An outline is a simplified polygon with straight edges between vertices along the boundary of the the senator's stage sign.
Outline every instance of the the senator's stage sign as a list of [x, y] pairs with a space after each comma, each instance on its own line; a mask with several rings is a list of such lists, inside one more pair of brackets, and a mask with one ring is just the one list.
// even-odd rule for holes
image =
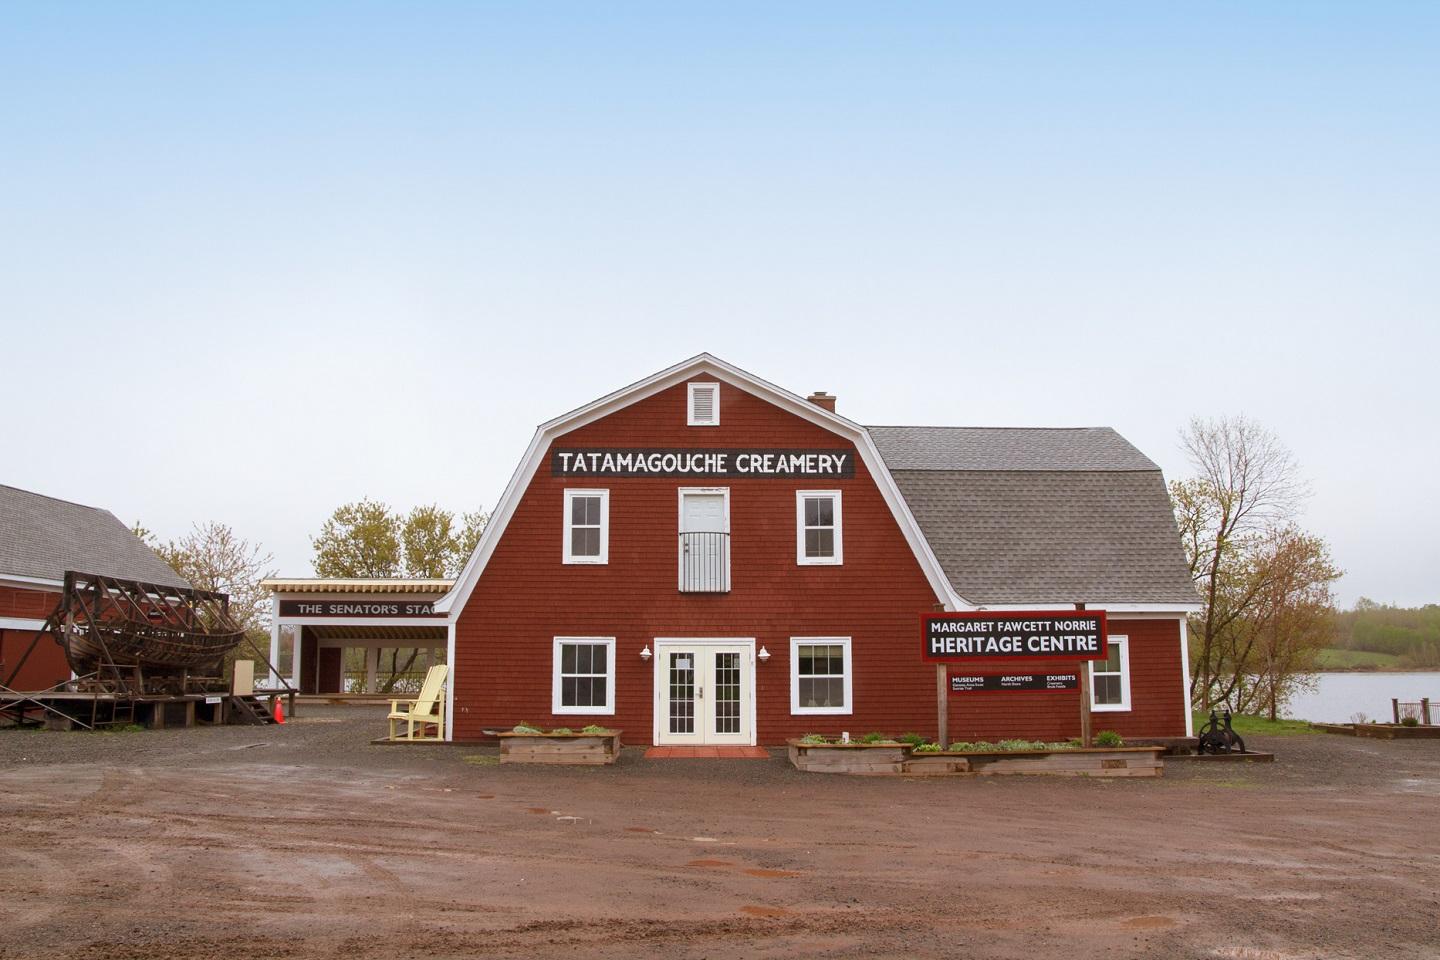
[[959, 662], [990, 659], [1035, 658], [1078, 660], [1099, 660], [1107, 657], [1106, 618], [1103, 611], [1045, 612], [974, 611], [924, 615], [922, 619], [924, 659], [936, 662]]
[[433, 608], [433, 601], [403, 600], [342, 599], [298, 600], [288, 599], [279, 601], [279, 613], [281, 617], [356, 618], [432, 617], [445, 617], [443, 613], [436, 613]]

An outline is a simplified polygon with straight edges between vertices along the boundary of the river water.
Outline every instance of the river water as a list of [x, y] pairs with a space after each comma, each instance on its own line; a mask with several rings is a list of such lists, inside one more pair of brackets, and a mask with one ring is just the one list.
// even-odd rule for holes
[[1293, 697], [1284, 714], [1289, 717], [1319, 722], [1351, 722], [1355, 713], [1362, 713], [1370, 720], [1389, 722], [1392, 716], [1391, 698], [1416, 702], [1427, 696], [1432, 702], [1432, 723], [1440, 714], [1440, 672], [1334, 672], [1316, 674], [1317, 684], [1313, 691], [1302, 692]]

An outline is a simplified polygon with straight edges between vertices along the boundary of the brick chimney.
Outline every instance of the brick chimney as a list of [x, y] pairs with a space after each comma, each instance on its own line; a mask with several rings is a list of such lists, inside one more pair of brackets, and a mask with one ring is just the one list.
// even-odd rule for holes
[[823, 391], [817, 391], [808, 396], [807, 400], [825, 409], [830, 412], [834, 413], [836, 408], [836, 397]]

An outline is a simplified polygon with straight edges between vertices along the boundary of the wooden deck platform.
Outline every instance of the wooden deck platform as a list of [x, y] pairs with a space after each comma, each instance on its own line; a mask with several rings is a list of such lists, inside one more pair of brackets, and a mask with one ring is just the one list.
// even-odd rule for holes
[[259, 691], [252, 694], [198, 693], [179, 695], [136, 695], [75, 691], [45, 691], [33, 692], [0, 690], [0, 718], [21, 725], [43, 725], [53, 730], [90, 729], [103, 726], [140, 725], [153, 729], [234, 723], [254, 724], [271, 722], [276, 700], [285, 700], [285, 716], [294, 716], [296, 696], [292, 691], [273, 692]]

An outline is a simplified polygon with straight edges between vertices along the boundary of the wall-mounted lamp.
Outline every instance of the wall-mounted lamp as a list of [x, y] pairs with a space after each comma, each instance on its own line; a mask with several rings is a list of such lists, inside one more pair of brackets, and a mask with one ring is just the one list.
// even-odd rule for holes
[[762, 661], [768, 661], [771, 655], [763, 644], [758, 654], [758, 659]]
[[648, 661], [652, 656], [652, 654], [648, 647], [647, 643], [640, 653], [642, 660]]

